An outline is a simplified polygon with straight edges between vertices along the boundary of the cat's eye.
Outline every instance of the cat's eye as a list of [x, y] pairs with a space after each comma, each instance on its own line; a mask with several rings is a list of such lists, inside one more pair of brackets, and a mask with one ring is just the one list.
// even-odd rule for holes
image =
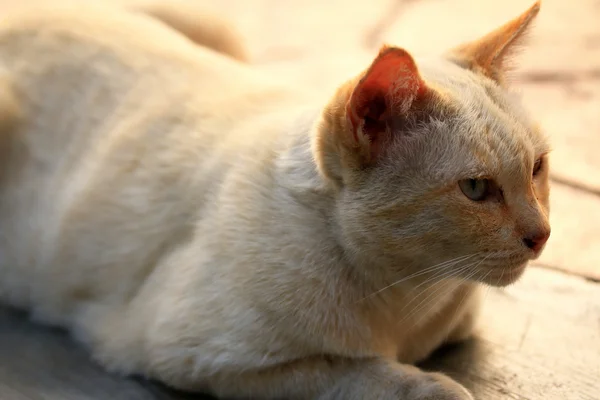
[[535, 163], [534, 163], [532, 175], [535, 176], [539, 173], [542, 167], [543, 160], [544, 159], [541, 158], [537, 159]]
[[474, 201], [480, 201], [485, 200], [489, 193], [490, 187], [490, 183], [489, 179], [463, 179], [458, 182], [460, 188], [464, 195], [468, 198]]

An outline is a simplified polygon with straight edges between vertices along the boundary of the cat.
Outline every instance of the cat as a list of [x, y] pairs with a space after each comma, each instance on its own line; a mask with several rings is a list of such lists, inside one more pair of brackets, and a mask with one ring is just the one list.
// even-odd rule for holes
[[472, 333], [478, 316], [482, 285], [505, 286], [517, 280], [530, 260], [539, 256], [549, 236], [548, 140], [509, 89], [509, 65], [540, 9], [539, 1], [518, 17], [481, 38], [449, 50], [438, 58], [418, 59], [399, 47], [383, 46], [361, 73], [341, 83], [335, 93], [321, 93], [264, 75], [238, 59], [201, 47], [176, 28], [144, 14], [102, 5], [56, 6], [7, 14], [0, 24], [0, 301], [30, 311], [33, 320], [65, 328], [90, 351], [96, 361], [112, 372], [154, 378], [179, 389], [205, 392], [221, 397], [271, 399], [473, 399], [467, 388], [443, 374], [423, 371], [413, 365], [443, 344], [466, 340]]

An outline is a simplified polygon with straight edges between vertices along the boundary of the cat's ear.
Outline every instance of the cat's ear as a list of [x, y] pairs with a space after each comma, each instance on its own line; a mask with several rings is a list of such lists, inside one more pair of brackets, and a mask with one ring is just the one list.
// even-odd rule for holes
[[405, 134], [410, 125], [418, 120], [418, 116], [424, 114], [426, 104], [432, 97], [433, 90], [428, 87], [422, 78], [412, 56], [403, 49], [387, 46], [383, 46], [377, 56], [365, 72], [340, 87], [328, 106], [325, 108], [312, 143], [316, 162], [321, 173], [341, 185], [354, 172], [372, 165], [379, 160], [398, 136]]
[[463, 44], [451, 50], [448, 55], [451, 60], [461, 66], [482, 74], [503, 85], [505, 77], [510, 71], [511, 61], [524, 39], [540, 9], [540, 1], [538, 1], [521, 15], [498, 28], [477, 40]]
[[394, 125], [404, 118], [409, 118], [416, 102], [423, 98], [427, 91], [427, 87], [420, 75], [415, 62], [411, 55], [403, 49], [388, 46], [384, 46], [363, 76], [355, 86], [346, 105], [346, 115], [355, 145], [361, 147], [365, 161], [373, 161], [383, 151], [383, 147], [388, 143], [395, 132]]

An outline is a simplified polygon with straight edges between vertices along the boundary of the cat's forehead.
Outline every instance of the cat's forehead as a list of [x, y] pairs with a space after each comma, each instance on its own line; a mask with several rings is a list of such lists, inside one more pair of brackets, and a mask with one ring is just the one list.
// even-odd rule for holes
[[[445, 137], [449, 139], [448, 146], [455, 147], [452, 151], [461, 156], [474, 169], [486, 167], [497, 170], [509, 168], [514, 169], [527, 168], [532, 159], [549, 151], [547, 140], [540, 128], [530, 118], [517, 96], [499, 87], [491, 81], [444, 60], [437, 60], [437, 62], [423, 63], [421, 69], [424, 78], [440, 95], [440, 101], [434, 106], [450, 117], [444, 119]], [[441, 132], [441, 139], [445, 138]]]

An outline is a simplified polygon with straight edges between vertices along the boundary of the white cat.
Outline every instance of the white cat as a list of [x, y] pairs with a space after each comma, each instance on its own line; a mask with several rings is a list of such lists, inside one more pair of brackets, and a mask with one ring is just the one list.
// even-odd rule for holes
[[[142, 374], [182, 389], [206, 391], [219, 396], [270, 399], [471, 399], [465, 388], [443, 375], [423, 372], [409, 364], [422, 359], [443, 343], [469, 337], [477, 313], [479, 284], [505, 285], [517, 280], [529, 260], [538, 256], [548, 237], [548, 146], [543, 135], [505, 88], [505, 62], [539, 10], [538, 2], [524, 14], [481, 39], [456, 48], [438, 59], [419, 62], [401, 48], [384, 47], [364, 73], [341, 84], [336, 93], [313, 93], [262, 76], [250, 66], [197, 45], [164, 24], [143, 14], [99, 5], [55, 6], [7, 15], [0, 22], [0, 300], [31, 312], [35, 319], [67, 328], [106, 368], [126, 374]], [[173, 19], [167, 23], [194, 38]]]

